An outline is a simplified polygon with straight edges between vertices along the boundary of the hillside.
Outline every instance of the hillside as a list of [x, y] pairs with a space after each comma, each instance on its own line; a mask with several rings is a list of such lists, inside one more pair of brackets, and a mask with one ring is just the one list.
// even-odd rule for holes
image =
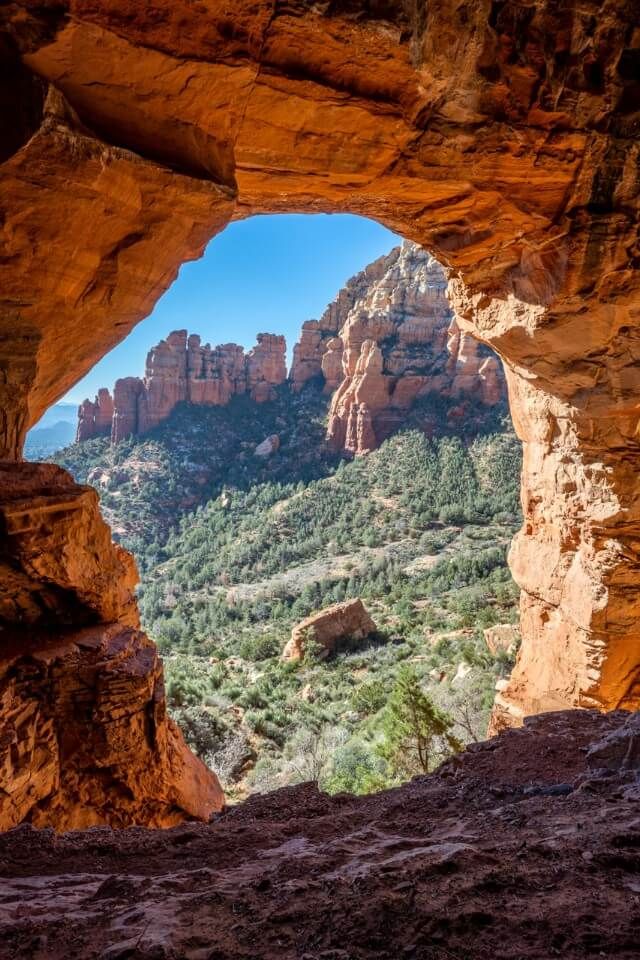
[[[324, 788], [363, 791], [399, 780], [378, 753], [385, 708], [402, 666], [411, 666], [432, 698], [455, 717], [457, 735], [464, 740], [482, 737], [496, 680], [509, 671], [509, 656], [489, 653], [481, 629], [515, 620], [516, 592], [505, 564], [507, 544], [520, 519], [517, 495], [520, 451], [503, 404], [476, 408], [473, 417], [460, 420], [451, 401], [432, 395], [417, 401], [403, 428], [367, 457], [342, 460], [323, 443], [328, 399], [312, 382], [296, 394], [281, 386], [274, 401], [260, 405], [236, 396], [227, 407], [177, 406], [168, 419], [145, 435], [111, 445], [105, 438], [73, 445], [55, 459], [99, 490], [104, 512], [120, 540], [136, 553], [141, 572], [140, 603], [145, 627], [164, 653], [168, 702], [192, 746], [218, 772], [230, 797], [319, 776]], [[280, 655], [293, 624], [312, 611], [351, 596], [362, 596], [378, 627], [378, 635], [321, 663], [308, 658], [298, 666], [281, 663]], [[275, 432], [281, 447], [265, 459], [255, 456], [256, 445]]]
[[[237, 343], [212, 346], [186, 330], [174, 331], [149, 351], [144, 378], [124, 377], [79, 407], [78, 442], [57, 455], [56, 461], [99, 491], [103, 512], [116, 538], [135, 553], [141, 574], [139, 595], [143, 624], [164, 655], [168, 703], [192, 747], [220, 776], [229, 797], [307, 779], [318, 780], [324, 789], [365, 792], [424, 772], [459, 743], [483, 737], [496, 682], [508, 673], [516, 642], [516, 590], [506, 566], [506, 549], [521, 516], [517, 493], [521, 454], [506, 409], [504, 374], [497, 358], [458, 328], [447, 299], [447, 281], [441, 266], [415, 244], [404, 243], [351, 278], [319, 319], [304, 322], [287, 376], [284, 337], [262, 333], [248, 354]], [[354, 597], [362, 599], [377, 628], [365, 641], [343, 643], [325, 660], [310, 642], [300, 663], [280, 659], [293, 627], [310, 614]], [[421, 720], [413, 731], [407, 727], [408, 706]], [[482, 631], [504, 624], [500, 642]]]

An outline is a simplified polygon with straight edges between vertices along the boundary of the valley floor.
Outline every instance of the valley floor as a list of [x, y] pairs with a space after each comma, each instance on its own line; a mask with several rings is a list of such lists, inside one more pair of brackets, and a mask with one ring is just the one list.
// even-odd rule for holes
[[125, 960], [260, 960], [270, 958], [313, 960], [533, 960], [637, 957], [640, 931], [639, 715], [577, 711], [534, 717], [526, 727], [472, 747], [428, 777], [420, 777], [399, 788], [366, 797], [326, 796], [309, 783], [257, 796], [219, 816], [212, 825], [190, 824], [167, 831], [94, 829], [60, 836], [24, 825], [0, 836], [0, 960]]

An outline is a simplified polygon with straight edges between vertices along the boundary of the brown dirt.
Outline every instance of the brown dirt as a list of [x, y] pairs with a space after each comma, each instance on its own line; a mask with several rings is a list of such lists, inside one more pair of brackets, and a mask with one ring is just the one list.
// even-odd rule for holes
[[[639, 715], [569, 712], [545, 715], [474, 748], [432, 776], [418, 779], [401, 788], [367, 798], [327, 797], [308, 784], [256, 797], [220, 816], [211, 825], [187, 824], [167, 831], [94, 829], [62, 835], [21, 825], [0, 838], [0, 958], [134, 960], [242, 960], [277, 958], [308, 960], [517, 960], [600, 957], [637, 958], [640, 933]], [[588, 748], [613, 732], [617, 738], [589, 757]]]

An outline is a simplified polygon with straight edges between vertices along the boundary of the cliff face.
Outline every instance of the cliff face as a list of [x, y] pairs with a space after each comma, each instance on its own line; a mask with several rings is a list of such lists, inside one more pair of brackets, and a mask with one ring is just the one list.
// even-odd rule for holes
[[107, 436], [111, 434], [112, 423], [114, 411], [112, 396], [107, 388], [101, 388], [93, 401], [87, 399], [79, 406], [76, 439], [77, 443], [97, 436]]
[[273, 388], [286, 380], [285, 337], [258, 333], [256, 346], [245, 355], [243, 348], [235, 343], [213, 347], [201, 344], [200, 337], [181, 330], [172, 333], [149, 351], [144, 379], [129, 377], [116, 380], [112, 401], [107, 389], [101, 389], [94, 403], [86, 399], [80, 406], [77, 439], [82, 440], [108, 434], [116, 442], [130, 435], [144, 433], [166, 419], [177, 404], [182, 401], [203, 405], [226, 405], [232, 396], [247, 393], [257, 402], [267, 402], [272, 396]]
[[321, 377], [332, 396], [327, 438], [335, 448], [361, 454], [373, 449], [401, 423], [416, 397], [434, 391], [444, 396], [466, 398], [475, 403], [494, 404], [506, 395], [505, 379], [501, 363], [494, 354], [458, 327], [447, 296], [447, 278], [441, 265], [415, 244], [406, 242], [351, 279], [318, 321], [306, 321], [294, 353], [291, 375], [292, 389], [299, 390], [310, 378]]
[[[407, 241], [351, 278], [319, 320], [306, 321], [294, 349], [289, 381], [295, 393], [312, 379], [321, 379], [331, 402], [327, 438], [333, 447], [360, 455], [374, 449], [401, 423], [416, 397], [429, 392], [468, 399], [474, 403], [494, 404], [505, 396], [505, 379], [501, 363], [494, 354], [457, 326], [447, 295], [447, 280], [443, 268], [420, 247]], [[184, 401], [201, 405], [226, 405], [233, 395], [247, 394], [259, 404], [273, 398], [272, 388], [286, 381], [285, 337], [259, 333], [256, 346], [246, 354], [237, 344], [203, 345], [199, 336], [176, 330], [149, 351], [144, 379], [129, 377], [116, 380], [113, 397], [103, 388], [93, 402], [85, 400], [79, 409], [77, 440], [110, 434], [114, 443], [132, 434], [142, 434], [167, 418], [178, 402]]]
[[146, 823], [165, 827], [191, 817], [205, 818], [223, 806], [224, 799], [215, 775], [189, 752], [178, 729], [166, 714], [161, 660], [152, 642], [140, 631], [134, 591], [138, 576], [132, 556], [111, 541], [111, 532], [100, 516], [97, 493], [90, 487], [77, 486], [65, 471], [51, 464], [23, 464], [16, 466], [0, 465], [0, 520], [4, 534], [0, 571], [0, 624], [3, 640], [0, 655], [0, 706], [3, 712], [0, 745], [0, 831], [24, 821], [66, 829], [105, 823], [120, 826]]

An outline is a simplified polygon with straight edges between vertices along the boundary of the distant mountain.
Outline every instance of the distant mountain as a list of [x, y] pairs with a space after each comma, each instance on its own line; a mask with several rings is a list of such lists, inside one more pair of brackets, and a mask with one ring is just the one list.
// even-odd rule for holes
[[258, 333], [256, 346], [246, 354], [239, 344], [203, 345], [199, 336], [183, 330], [174, 331], [149, 351], [144, 378], [125, 377], [116, 381], [113, 391], [102, 387], [93, 401], [87, 398], [79, 407], [77, 437], [83, 441], [108, 435], [114, 443], [133, 435], [142, 435], [168, 418], [178, 403], [210, 407], [227, 405], [235, 396], [248, 396], [258, 404], [275, 399], [277, 388], [286, 383], [294, 393], [313, 380], [332, 401], [325, 435], [333, 450], [362, 455], [373, 450], [404, 423], [416, 400], [431, 393], [454, 400], [455, 417], [473, 417], [478, 408], [492, 406], [507, 398], [502, 364], [493, 353], [459, 328], [447, 297], [447, 279], [442, 266], [418, 246], [407, 241], [368, 266], [346, 284], [319, 319], [304, 322], [294, 351], [292, 367], [287, 377], [284, 336]]
[[[66, 419], [58, 420], [44, 426], [39, 426], [29, 431], [26, 438], [24, 451], [26, 459], [33, 460], [39, 460], [49, 457], [57, 451], [65, 447], [74, 441], [76, 432], [75, 418], [77, 417], [77, 408], [73, 405], [74, 416], [73, 420]], [[69, 405], [56, 405], [65, 407]]]
[[75, 427], [78, 415], [78, 405], [74, 403], [65, 402], [61, 402], [55, 404], [49, 408], [39, 421], [33, 426], [32, 431], [52, 426], [60, 422], [67, 422], [72, 423]]

